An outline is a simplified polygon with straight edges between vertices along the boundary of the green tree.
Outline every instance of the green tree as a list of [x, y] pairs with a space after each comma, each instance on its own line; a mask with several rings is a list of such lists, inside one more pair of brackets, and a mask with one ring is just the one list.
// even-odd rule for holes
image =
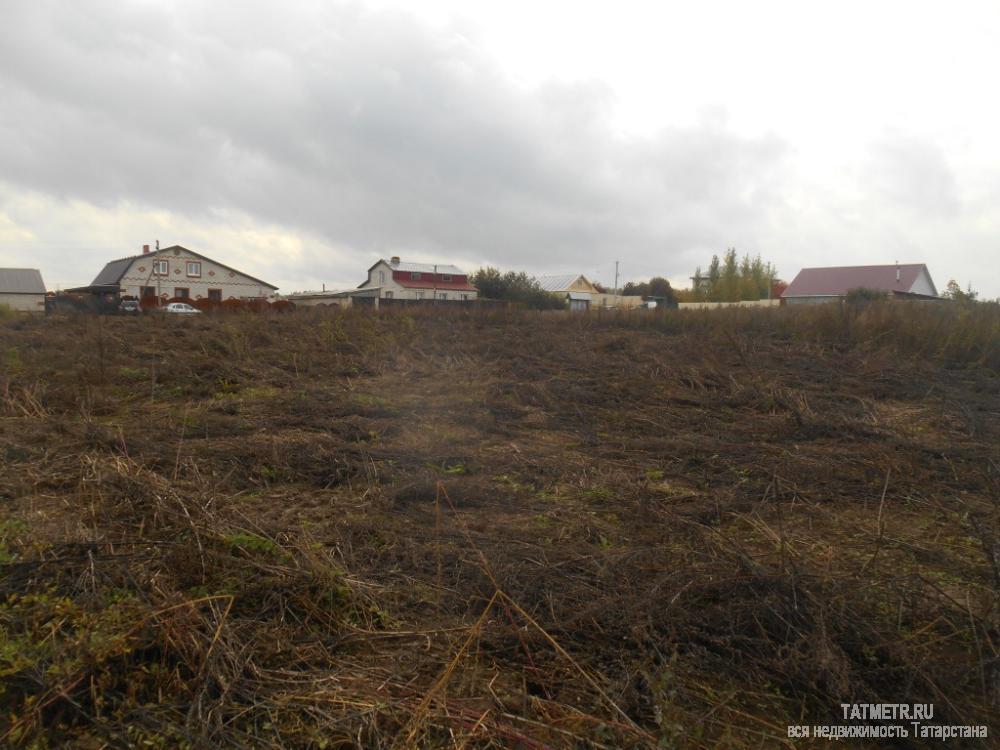
[[518, 305], [535, 309], [560, 309], [565, 306], [563, 301], [543, 290], [537, 280], [523, 272], [508, 271], [504, 273], [492, 266], [478, 269], [471, 277], [471, 281], [479, 290], [483, 298], [509, 301]]
[[955, 280], [951, 279], [946, 286], [946, 289], [942, 297], [958, 302], [973, 302], [977, 300], [979, 293], [973, 290], [970, 283], [964, 291]]
[[718, 301], [731, 302], [738, 301], [740, 296], [739, 273], [739, 266], [737, 261], [735, 248], [728, 248], [723, 259], [717, 294]]
[[674, 304], [676, 301], [670, 282], [666, 279], [661, 277], [654, 277], [648, 282], [649, 291], [647, 296], [662, 298], [668, 304]]

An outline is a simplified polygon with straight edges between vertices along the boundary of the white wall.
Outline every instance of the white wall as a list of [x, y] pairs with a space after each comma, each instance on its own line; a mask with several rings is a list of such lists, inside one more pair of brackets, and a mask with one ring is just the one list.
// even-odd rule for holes
[[45, 294], [0, 293], [0, 307], [8, 307], [13, 310], [44, 313]]
[[909, 292], [935, 296], [937, 296], [937, 292], [926, 269], [922, 269]]
[[[244, 275], [225, 268], [215, 263], [180, 250], [177, 254], [170, 247], [159, 251], [140, 256], [134, 260], [120, 281], [122, 295], [140, 296], [140, 288], [146, 286], [157, 288], [158, 280], [160, 296], [174, 297], [177, 288], [188, 288], [191, 300], [208, 298], [208, 289], [220, 289], [222, 300], [266, 297], [273, 293], [272, 289], [256, 282]], [[167, 261], [169, 267], [166, 275], [159, 276], [152, 273], [155, 260]], [[201, 276], [188, 276], [187, 271], [187, 261], [201, 262]]]

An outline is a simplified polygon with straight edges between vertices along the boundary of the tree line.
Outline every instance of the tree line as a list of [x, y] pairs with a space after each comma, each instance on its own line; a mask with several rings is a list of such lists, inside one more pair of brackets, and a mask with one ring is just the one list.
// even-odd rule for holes
[[748, 301], [772, 298], [774, 294], [774, 285], [778, 283], [776, 267], [769, 262], [763, 261], [760, 255], [753, 257], [747, 254], [738, 260], [735, 248], [729, 248], [721, 259], [714, 254], [706, 274], [699, 265], [693, 278], [692, 295], [699, 301], [725, 302]]

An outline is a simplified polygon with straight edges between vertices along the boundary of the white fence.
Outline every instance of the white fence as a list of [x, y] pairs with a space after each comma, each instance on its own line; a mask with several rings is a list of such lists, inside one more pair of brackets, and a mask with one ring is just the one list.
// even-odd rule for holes
[[684, 302], [678, 303], [678, 309], [717, 309], [731, 307], [774, 307], [780, 305], [780, 299], [744, 301], [734, 302]]

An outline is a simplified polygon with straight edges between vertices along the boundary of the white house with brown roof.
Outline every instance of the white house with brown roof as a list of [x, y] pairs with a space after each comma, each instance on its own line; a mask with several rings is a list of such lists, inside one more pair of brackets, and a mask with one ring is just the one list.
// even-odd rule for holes
[[359, 290], [377, 290], [379, 299], [395, 299], [459, 301], [467, 301], [477, 299], [478, 289], [469, 282], [467, 274], [455, 265], [403, 262], [397, 255], [387, 260], [380, 260], [368, 269], [368, 279], [358, 286]]
[[885, 265], [809, 268], [803, 268], [781, 295], [783, 304], [813, 304], [844, 299], [851, 290], [866, 289], [884, 292], [894, 298], [938, 299], [938, 292], [925, 264], [895, 264]]
[[121, 296], [168, 299], [172, 298], [224, 300], [233, 299], [259, 299], [271, 296], [277, 287], [181, 246], [177, 245], [151, 251], [148, 245], [143, 245], [143, 253], [108, 262], [90, 285], [67, 291]]

